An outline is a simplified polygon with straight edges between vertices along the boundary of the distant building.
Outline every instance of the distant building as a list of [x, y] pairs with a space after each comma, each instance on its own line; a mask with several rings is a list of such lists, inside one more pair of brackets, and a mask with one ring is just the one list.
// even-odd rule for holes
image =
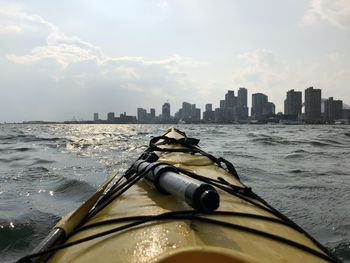
[[346, 119], [350, 120], [350, 109], [343, 109], [343, 118]]
[[141, 108], [137, 108], [137, 119], [139, 123], [143, 123], [147, 121], [147, 111], [145, 109]]
[[[247, 89], [241, 87], [238, 91], [238, 96], [235, 96], [235, 92], [229, 89], [225, 95], [225, 100], [220, 100], [220, 104], [219, 108], [215, 109], [214, 114], [214, 122], [219, 123], [233, 123], [240, 120], [248, 120], [247, 93]], [[208, 118], [208, 114], [206, 114], [205, 118]]]
[[248, 119], [248, 115], [247, 98], [247, 89], [242, 87], [238, 89], [237, 105], [236, 112], [236, 116], [238, 120], [244, 120]]
[[117, 118], [115, 118], [115, 123], [122, 124], [130, 124], [137, 123], [137, 121], [136, 116], [130, 116], [126, 115], [126, 112], [122, 113], [124, 114], [119, 114], [121, 115]]
[[153, 108], [151, 108], [149, 114], [146, 109], [141, 108], [137, 108], [137, 119], [138, 123], [156, 123], [158, 121], [155, 115], [155, 109]]
[[233, 108], [216, 108], [214, 112], [214, 122], [217, 123], [233, 123], [234, 121], [234, 112]]
[[296, 91], [294, 91], [294, 89], [287, 91], [287, 95], [286, 98], [284, 102], [284, 114], [287, 115], [292, 115], [296, 117], [301, 115], [302, 109], [302, 92]]
[[267, 113], [267, 109], [268, 98], [269, 97], [264, 94], [260, 93], [254, 93], [256, 94], [252, 94], [252, 101], [251, 116], [255, 119], [260, 119], [264, 116], [263, 115]]
[[247, 107], [247, 89], [242, 87], [238, 89], [237, 105], [239, 107]]
[[236, 112], [237, 120], [247, 120], [248, 118], [248, 111], [249, 111], [248, 107], [244, 106], [240, 107], [237, 107]]
[[275, 113], [275, 104], [271, 102], [267, 102], [266, 107], [264, 113], [266, 115], [274, 115]]
[[153, 108], [151, 108], [150, 111], [150, 116], [151, 120], [155, 119], [156, 115], [155, 109]]
[[187, 102], [183, 102], [182, 105], [182, 110], [181, 119], [185, 121], [188, 120], [192, 119], [191, 118], [192, 105], [191, 104]]
[[344, 118], [343, 117], [343, 102], [340, 100], [334, 100], [333, 97], [330, 97], [329, 99], [325, 101], [325, 106], [324, 104], [325, 112], [325, 120], [328, 122], [332, 122], [335, 120]]
[[208, 111], [212, 111], [212, 104], [206, 104], [205, 107], [205, 111], [210, 112]]
[[198, 108], [196, 108], [196, 104], [191, 104], [187, 102], [183, 102], [182, 104], [182, 108], [175, 114], [175, 118], [178, 120], [180, 120], [186, 123], [199, 123], [201, 120], [201, 110]]
[[220, 109], [225, 109], [226, 107], [226, 101], [224, 100], [220, 100]]
[[115, 113], [113, 112], [109, 112], [107, 115], [107, 121], [112, 122], [114, 122], [115, 117]]
[[194, 107], [192, 110], [192, 117], [191, 122], [194, 123], [199, 123], [201, 120], [201, 109], [199, 108]]
[[305, 90], [305, 118], [306, 122], [319, 122], [321, 119], [321, 90], [319, 89], [314, 89], [313, 87], [309, 87], [309, 88]]
[[203, 121], [207, 123], [209, 122], [210, 123], [215, 121], [215, 114], [213, 110], [212, 109], [212, 104], [206, 104], [205, 107], [205, 111], [203, 113]]
[[219, 107], [221, 108], [216, 108], [214, 112], [214, 119], [215, 123], [224, 123], [225, 121], [225, 108], [223, 108]]
[[99, 114], [98, 113], [94, 113], [93, 115], [93, 119], [94, 121], [98, 121], [99, 119]]
[[225, 108], [235, 108], [237, 103], [237, 98], [236, 98], [233, 90], [228, 90], [228, 91], [225, 95]]
[[163, 104], [162, 109], [162, 119], [165, 120], [169, 120], [171, 119], [170, 108], [170, 103], [167, 102]]
[[[230, 123], [234, 122], [236, 113], [237, 103], [237, 96], [236, 98], [233, 90], [228, 90], [226, 94], [225, 95], [225, 111], [224, 116], [225, 114], [224, 122]], [[220, 107], [221, 109], [221, 106]]]

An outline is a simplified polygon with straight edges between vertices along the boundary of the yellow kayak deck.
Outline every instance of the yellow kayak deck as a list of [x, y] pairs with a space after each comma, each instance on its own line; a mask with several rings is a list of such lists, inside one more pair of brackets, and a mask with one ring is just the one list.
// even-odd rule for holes
[[[212, 179], [218, 183], [218, 178], [223, 182], [222, 187], [215, 187], [220, 197], [220, 206], [216, 211], [210, 212], [195, 211], [183, 201], [179, 201], [171, 195], [161, 193], [144, 181], [140, 180], [87, 221], [82, 227], [87, 229], [76, 232], [64, 242], [69, 243], [108, 231], [112, 233], [56, 251], [50, 258], [48, 262], [168, 262], [228, 262], [232, 263], [255, 262], [338, 262], [328, 254], [304, 232], [294, 227], [273, 212], [266, 203], [252, 196], [241, 194], [231, 194], [225, 189], [246, 188], [243, 184], [228, 171], [205, 156], [198, 154], [179, 152], [159, 152], [159, 162], [170, 164], [182, 171]], [[170, 138], [179, 139], [184, 138], [184, 134], [171, 127], [164, 135]], [[157, 147], [161, 148], [182, 149], [183, 145], [159, 143]], [[64, 217], [57, 226], [62, 228], [69, 227]], [[94, 224], [94, 227], [85, 227]]]

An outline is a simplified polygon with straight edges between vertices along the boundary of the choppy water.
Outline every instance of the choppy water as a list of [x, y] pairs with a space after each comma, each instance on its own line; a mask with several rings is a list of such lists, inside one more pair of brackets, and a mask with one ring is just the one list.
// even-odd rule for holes
[[[31, 251], [61, 217], [78, 206], [113, 171], [123, 172], [143, 150], [151, 137], [162, 134], [167, 126], [159, 125], [0, 125], [0, 252], [2, 261], [11, 262]], [[185, 125], [177, 127], [192, 137], [201, 138], [201, 147], [217, 156], [222, 156], [233, 162], [243, 181], [274, 206], [294, 220], [326, 246], [332, 249], [345, 262], [350, 262], [350, 126], [322, 126], [234, 125]]]

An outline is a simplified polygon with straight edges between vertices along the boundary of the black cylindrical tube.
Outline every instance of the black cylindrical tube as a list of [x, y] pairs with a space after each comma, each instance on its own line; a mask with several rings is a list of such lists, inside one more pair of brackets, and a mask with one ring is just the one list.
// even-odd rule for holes
[[215, 210], [219, 207], [220, 197], [214, 187], [208, 184], [179, 173], [176, 168], [170, 165], [157, 163], [150, 163], [140, 160], [135, 163], [134, 168], [137, 173], [141, 173], [144, 171], [148, 170], [145, 176], [146, 180], [156, 187], [159, 191], [169, 193], [181, 200], [184, 201], [192, 207], [198, 210], [209, 211]]

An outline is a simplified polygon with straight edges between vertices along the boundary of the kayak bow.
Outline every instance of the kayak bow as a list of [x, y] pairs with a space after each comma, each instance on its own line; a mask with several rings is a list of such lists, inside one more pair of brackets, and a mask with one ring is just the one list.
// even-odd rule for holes
[[60, 221], [53, 230], [63, 233], [54, 241], [48, 237], [33, 253], [19, 260], [21, 262], [33, 261], [66, 262], [159, 262], [165, 263], [176, 262], [226, 262], [230, 263], [257, 262], [341, 262], [337, 258], [299, 226], [275, 209], [241, 182], [233, 165], [223, 158], [217, 158], [201, 150], [198, 144], [199, 140], [191, 138], [174, 128], [169, 128], [164, 135], [152, 139], [148, 148], [123, 175], [110, 178], [77, 210]]

